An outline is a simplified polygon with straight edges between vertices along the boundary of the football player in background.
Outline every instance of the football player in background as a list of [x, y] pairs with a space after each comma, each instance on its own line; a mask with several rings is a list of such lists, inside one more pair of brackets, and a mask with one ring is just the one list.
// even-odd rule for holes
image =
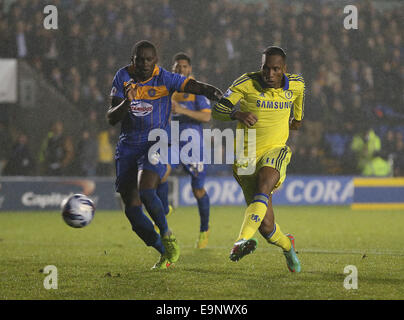
[[[197, 201], [200, 218], [200, 229], [199, 237], [195, 246], [201, 249], [206, 247], [208, 243], [210, 206], [209, 197], [204, 187], [206, 172], [206, 168], [203, 162], [203, 128], [202, 124], [210, 121], [211, 117], [211, 108], [209, 100], [205, 96], [192, 94], [184, 92], [175, 92], [172, 97], [172, 117], [171, 121], [178, 121], [180, 137], [183, 130], [192, 129], [198, 133], [199, 141], [192, 147], [198, 148], [199, 154], [191, 154], [192, 161], [185, 162], [179, 157], [179, 163], [175, 164], [171, 163], [168, 170], [174, 169], [181, 164], [184, 169], [191, 178], [192, 191]], [[192, 70], [191, 59], [186, 53], [177, 53], [174, 57], [172, 71], [186, 77], [191, 77]], [[171, 148], [172, 153], [176, 150], [181, 154], [182, 147], [187, 144], [196, 142], [190, 136], [188, 141], [180, 141], [176, 149]]]
[[[243, 191], [247, 205], [244, 220], [238, 237], [230, 253], [230, 259], [235, 262], [255, 250], [258, 242], [253, 237], [257, 229], [268, 242], [282, 248], [290, 272], [300, 272], [301, 267], [295, 251], [293, 235], [283, 233], [274, 218], [274, 212], [272, 206], [272, 197], [273, 191], [279, 188], [285, 179], [286, 175], [286, 169], [291, 157], [291, 150], [286, 144], [289, 134], [289, 129], [295, 130], [299, 128], [304, 114], [304, 101], [305, 87], [303, 78], [299, 75], [286, 73], [286, 54], [282, 48], [273, 46], [268, 48], [263, 52], [261, 70], [257, 72], [247, 73], [235, 80], [219, 102], [213, 108], [213, 118], [225, 121], [238, 120], [237, 129], [243, 129], [244, 135], [244, 156], [252, 144], [246, 143], [249, 133], [255, 130], [255, 157], [240, 157], [233, 166], [233, 174]], [[242, 169], [252, 165], [254, 173], [248, 173]], [[240, 110], [235, 109], [236, 103], [240, 103]], [[289, 117], [293, 108], [293, 118]]]
[[[152, 268], [157, 269], [166, 269], [179, 259], [180, 251], [176, 238], [168, 226], [162, 202], [156, 193], [156, 188], [166, 173], [166, 166], [159, 161], [155, 162], [148, 158], [149, 149], [157, 142], [148, 140], [149, 133], [154, 129], [162, 129], [169, 132], [169, 121], [171, 110], [171, 96], [176, 91], [204, 95], [213, 101], [218, 101], [222, 94], [220, 90], [208, 84], [202, 83], [175, 73], [172, 73], [157, 65], [158, 58], [156, 48], [151, 42], [143, 40], [134, 44], [130, 64], [118, 70], [114, 78], [111, 93], [111, 104], [107, 112], [107, 120], [112, 126], [121, 121], [121, 131], [117, 145], [115, 158], [116, 168], [116, 179], [115, 186], [124, 203], [126, 215], [132, 226], [133, 231], [149, 246], [154, 247], [160, 254], [160, 259]], [[161, 233], [156, 232], [152, 222], [142, 211], [142, 202]], [[143, 166], [138, 187], [138, 176], [139, 166]]]

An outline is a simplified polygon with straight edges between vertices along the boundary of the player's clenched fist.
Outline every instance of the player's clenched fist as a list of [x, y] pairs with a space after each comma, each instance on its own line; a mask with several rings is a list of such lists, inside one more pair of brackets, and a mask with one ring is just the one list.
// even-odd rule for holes
[[125, 97], [129, 100], [134, 100], [136, 96], [137, 88], [137, 84], [135, 85], [133, 85], [134, 82], [132, 78], [125, 86]]
[[258, 120], [257, 116], [253, 113], [249, 112], [236, 111], [233, 116], [234, 119], [236, 119], [248, 127], [250, 127], [254, 125]]

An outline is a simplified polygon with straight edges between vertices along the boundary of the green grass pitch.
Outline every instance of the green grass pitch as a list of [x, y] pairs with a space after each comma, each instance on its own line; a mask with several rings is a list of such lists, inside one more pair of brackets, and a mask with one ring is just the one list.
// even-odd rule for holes
[[[158, 254], [152, 247], [146, 247], [132, 231], [124, 213], [97, 211], [91, 225], [81, 229], [74, 229], [66, 226], [58, 212], [36, 212], [0, 213], [0, 299], [179, 299], [183, 300], [202, 299], [245, 299], [249, 300], [292, 299], [404, 299], [404, 211], [352, 211], [347, 207], [275, 207], [275, 217], [284, 232], [291, 232], [296, 237], [296, 245], [302, 265], [302, 272], [296, 275], [288, 271], [280, 248], [267, 244], [260, 235], [255, 234], [259, 241], [258, 250], [238, 262], [231, 262], [228, 257], [234, 240], [238, 234], [244, 214], [244, 207], [211, 207], [211, 234], [208, 248], [199, 250], [194, 247], [199, 230], [199, 217], [196, 208], [177, 208], [168, 223], [176, 235], [181, 247], [181, 258], [173, 269], [162, 271], [153, 271], [149, 269], [158, 259]], [[58, 272], [58, 289], [45, 289], [43, 283], [46, 276], [42, 271], [46, 265], [56, 265]], [[358, 271], [358, 289], [346, 290], [343, 285], [346, 275], [343, 268], [348, 265], [355, 265]]]

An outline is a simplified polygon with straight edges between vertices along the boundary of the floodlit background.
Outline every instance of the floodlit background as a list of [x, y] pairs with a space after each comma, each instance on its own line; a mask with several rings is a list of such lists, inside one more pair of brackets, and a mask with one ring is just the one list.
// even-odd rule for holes
[[[403, 23], [402, 19], [404, 7], [401, 1], [250, 1], [140, 0], [134, 1], [80, 0], [43, 2], [38, 0], [3, 0], [0, 9], [0, 58], [18, 59], [17, 99], [8, 103], [0, 96], [1, 119], [0, 150], [1, 171], [3, 175], [40, 175], [113, 176], [113, 155], [119, 127], [109, 127], [105, 121], [112, 81], [116, 70], [129, 63], [131, 46], [139, 40], [148, 39], [157, 45], [160, 65], [171, 71], [173, 54], [183, 50], [192, 57], [194, 74], [197, 79], [210, 83], [224, 90], [241, 74], [258, 70], [261, 62], [260, 52], [269, 45], [279, 45], [287, 51], [289, 72], [303, 74], [306, 84], [305, 123], [300, 133], [292, 134], [289, 143], [295, 153], [288, 169], [288, 174], [375, 175], [404, 175], [404, 117], [401, 111], [403, 107]], [[47, 166], [46, 147], [47, 136], [58, 120], [62, 121], [61, 132], [66, 136], [67, 144], [57, 160], [63, 163], [61, 169], [53, 170]], [[368, 129], [372, 129], [371, 139], [381, 146], [373, 149], [367, 161], [379, 156], [381, 168], [367, 171], [357, 165], [364, 152], [352, 145], [353, 137], [368, 134]], [[43, 26], [44, 14], [43, 9], [46, 4], [54, 4], [58, 10], [58, 30], [46, 30]], [[344, 28], [344, 7], [352, 3], [358, 8], [359, 18], [358, 30]], [[228, 125], [212, 121], [206, 126], [223, 128]], [[211, 174], [223, 173], [223, 168], [210, 167]], [[8, 77], [0, 85], [9, 88]]]

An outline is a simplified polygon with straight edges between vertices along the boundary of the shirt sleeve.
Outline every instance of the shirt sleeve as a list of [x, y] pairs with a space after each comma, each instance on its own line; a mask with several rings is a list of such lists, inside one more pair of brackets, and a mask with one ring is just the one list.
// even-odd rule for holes
[[164, 70], [164, 81], [165, 85], [170, 92], [178, 91], [179, 92], [183, 92], [185, 85], [189, 80], [190, 79], [186, 77], [176, 73], [174, 73]]
[[302, 81], [301, 88], [298, 92], [298, 96], [297, 97], [293, 103], [293, 118], [299, 121], [303, 120], [304, 116], [304, 110], [305, 90], [305, 86], [304, 81]]
[[214, 119], [225, 121], [229, 121], [233, 120], [231, 115], [236, 111], [234, 107], [240, 100], [244, 98], [245, 93], [241, 85], [241, 84], [250, 79], [247, 75], [243, 75], [235, 81], [233, 83], [224, 94], [221, 100], [214, 105], [212, 115]]
[[115, 96], [123, 99], [125, 98], [123, 84], [120, 77], [119, 70], [114, 77], [112, 87], [110, 95], [111, 97]]

